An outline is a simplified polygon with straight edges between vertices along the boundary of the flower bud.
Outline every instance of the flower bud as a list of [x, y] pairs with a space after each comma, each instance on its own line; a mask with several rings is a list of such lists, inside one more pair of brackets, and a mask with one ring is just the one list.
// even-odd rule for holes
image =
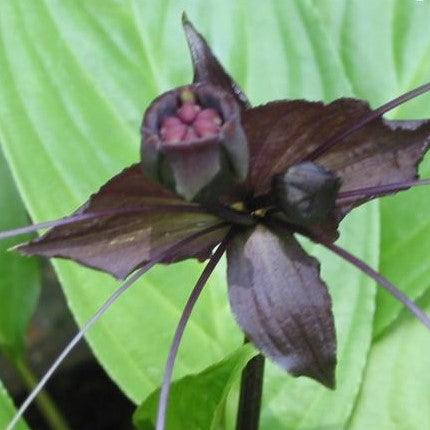
[[273, 188], [277, 204], [292, 223], [300, 225], [307, 225], [324, 222], [333, 212], [337, 195], [340, 185], [340, 181], [333, 173], [314, 163], [310, 162], [304, 162], [299, 164], [291, 166], [284, 174], [277, 175], [274, 179], [273, 184]]
[[142, 142], [141, 151], [143, 168], [147, 176], [169, 188], [186, 199], [210, 203], [217, 203], [221, 195], [236, 183], [245, 180], [248, 172], [249, 157], [246, 137], [240, 123], [240, 112], [238, 104], [231, 95], [209, 84], [194, 84], [186, 87], [181, 87], [168, 92], [155, 99], [146, 112], [142, 123]]

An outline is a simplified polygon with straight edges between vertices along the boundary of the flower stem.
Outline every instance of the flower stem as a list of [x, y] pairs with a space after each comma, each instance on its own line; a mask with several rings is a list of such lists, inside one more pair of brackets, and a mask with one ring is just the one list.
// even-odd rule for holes
[[[236, 430], [258, 430], [259, 426], [263, 385], [265, 360], [262, 355], [258, 355], [250, 360], [242, 372], [239, 403], [236, 426]], [[245, 343], [249, 342], [245, 337]]]
[[[54, 401], [46, 391], [41, 391], [35, 402], [36, 402], [37, 406], [44, 418], [53, 430], [69, 430], [70, 428], [65, 418], [57, 407]], [[37, 379], [23, 359], [19, 359], [14, 361], [15, 366], [23, 381], [29, 390], [33, 390], [37, 384]]]

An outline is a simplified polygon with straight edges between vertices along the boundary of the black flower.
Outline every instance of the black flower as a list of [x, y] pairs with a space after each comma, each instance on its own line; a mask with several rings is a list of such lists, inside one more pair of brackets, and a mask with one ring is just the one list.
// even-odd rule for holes
[[[232, 311], [245, 334], [263, 354], [295, 376], [308, 376], [331, 388], [335, 387], [336, 339], [330, 294], [320, 276], [319, 262], [305, 252], [295, 237], [296, 232], [322, 244], [358, 267], [403, 301], [425, 324], [430, 325], [426, 316], [387, 281], [363, 263], [334, 244], [338, 236], [338, 224], [349, 211], [370, 199], [403, 190], [418, 183], [417, 167], [430, 144], [430, 121], [390, 121], [381, 117], [385, 112], [430, 89], [430, 85], [425, 85], [373, 111], [365, 101], [343, 98], [327, 104], [302, 100], [280, 100], [252, 108], [246, 96], [217, 60], [204, 39], [184, 17], [184, 26], [194, 65], [194, 82], [161, 95], [147, 108], [142, 125], [142, 160], [113, 178], [72, 216], [56, 222], [48, 233], [17, 248], [22, 254], [67, 258], [122, 278], [142, 267], [146, 269], [156, 263], [168, 263], [188, 258], [211, 259], [181, 320], [167, 373], [169, 379], [175, 352], [187, 318], [209, 274], [225, 250], [227, 251], [229, 295]], [[0, 237], [26, 230], [4, 233]]]
[[160, 183], [188, 200], [197, 200], [207, 204], [220, 202], [218, 196], [232, 187], [235, 182], [243, 181], [247, 178], [249, 159], [246, 137], [240, 123], [240, 109], [234, 98], [227, 92], [209, 83], [198, 83], [167, 92], [156, 99], [146, 111], [142, 126], [142, 143], [141, 150], [144, 175]]

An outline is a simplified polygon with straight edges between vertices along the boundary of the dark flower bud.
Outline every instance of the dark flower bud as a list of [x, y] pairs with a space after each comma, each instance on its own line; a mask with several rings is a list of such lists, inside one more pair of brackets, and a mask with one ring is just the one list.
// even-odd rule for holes
[[178, 88], [168, 92], [155, 99], [146, 112], [142, 123], [142, 144], [141, 148], [142, 162], [146, 176], [162, 184], [188, 200], [196, 200], [209, 203], [217, 203], [220, 196], [236, 183], [244, 180], [247, 176], [249, 159], [247, 141], [240, 123], [240, 109], [234, 98], [220, 89], [209, 84], [195, 84]]
[[273, 184], [274, 193], [277, 203], [287, 217], [292, 223], [300, 225], [306, 225], [323, 222], [332, 214], [334, 209], [337, 195], [340, 185], [340, 180], [331, 172], [318, 165], [311, 162], [305, 162], [291, 166], [284, 174], [277, 175], [274, 179]]

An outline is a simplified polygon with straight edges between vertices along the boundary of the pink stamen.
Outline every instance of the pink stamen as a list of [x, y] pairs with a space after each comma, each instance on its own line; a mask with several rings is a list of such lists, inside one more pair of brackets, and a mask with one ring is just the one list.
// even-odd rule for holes
[[214, 108], [203, 108], [198, 103], [197, 97], [192, 93], [190, 88], [182, 91], [179, 97], [179, 101], [181, 105], [176, 111], [175, 115], [167, 117], [162, 121], [160, 129], [160, 136], [162, 140], [167, 143], [182, 142], [191, 142], [200, 139], [208, 138], [217, 135], [223, 122], [220, 114]]
[[219, 126], [220, 125], [222, 124], [222, 121], [218, 112], [214, 109], [210, 108], [205, 108], [207, 109], [204, 109], [198, 114], [196, 119], [199, 120], [207, 120], [212, 122]]
[[194, 141], [198, 139], [199, 137], [196, 133], [192, 127], [189, 127], [183, 139], [183, 141], [188, 142]]
[[189, 103], [186, 103], [178, 109], [177, 113], [177, 117], [184, 123], [191, 125], [198, 115], [202, 108], [198, 105]]
[[188, 131], [188, 127], [184, 124], [179, 124], [181, 125], [176, 125], [172, 127], [163, 127], [160, 132], [161, 136], [165, 142], [179, 142], [185, 140], [186, 140], [186, 136]]
[[171, 127], [180, 126], [184, 124], [182, 122], [178, 117], [174, 116], [170, 116], [166, 118], [165, 118], [162, 123], [162, 127], [170, 128]]
[[219, 132], [220, 128], [216, 123], [211, 120], [205, 119], [199, 119], [199, 118], [193, 123], [193, 127], [198, 136], [202, 138], [210, 137], [215, 135]]

